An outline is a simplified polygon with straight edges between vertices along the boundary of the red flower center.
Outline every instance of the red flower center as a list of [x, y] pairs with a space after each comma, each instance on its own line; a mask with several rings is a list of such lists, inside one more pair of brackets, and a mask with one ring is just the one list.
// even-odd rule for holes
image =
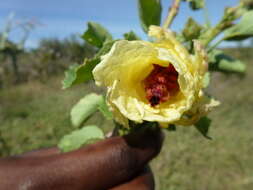
[[177, 82], [178, 76], [179, 75], [171, 63], [168, 67], [163, 67], [159, 65], [153, 64], [154, 68], [144, 81], [145, 91], [146, 93], [146, 97], [150, 103], [152, 107], [153, 107], [163, 102], [167, 101], [174, 95], [178, 92], [179, 88], [178, 81]]

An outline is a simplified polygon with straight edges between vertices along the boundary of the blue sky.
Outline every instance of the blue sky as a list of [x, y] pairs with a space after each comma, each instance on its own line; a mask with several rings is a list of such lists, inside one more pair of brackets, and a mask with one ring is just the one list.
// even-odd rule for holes
[[[0, 0], [0, 31], [3, 27], [6, 19], [11, 12], [15, 12], [15, 20], [29, 19], [33, 19], [42, 24], [35, 29], [35, 30], [31, 32], [29, 39], [27, 42], [27, 47], [32, 47], [36, 46], [41, 38], [50, 37], [56, 37], [61, 39], [66, 37], [73, 33], [77, 33], [81, 34], [86, 28], [86, 21], [93, 21], [98, 22], [103, 25], [117, 38], [121, 37], [123, 33], [133, 30], [140, 36], [145, 37], [145, 35], [142, 31], [139, 24], [137, 8], [137, 0], [59, 0], [45, 0], [41, 1], [35, 0]], [[224, 6], [233, 6], [240, 0], [206, 0], [207, 5], [212, 23], [214, 24], [222, 17]], [[183, 28], [185, 22], [188, 16], [191, 16], [201, 23], [204, 23], [203, 12], [201, 11], [191, 11], [186, 3], [182, 3], [180, 12], [171, 28], [177, 31]], [[166, 16], [168, 7], [171, 4], [171, 0], [162, 0], [163, 8], [163, 18]], [[21, 31], [17, 29], [14, 29], [11, 34], [11, 39], [17, 41], [21, 35]]]

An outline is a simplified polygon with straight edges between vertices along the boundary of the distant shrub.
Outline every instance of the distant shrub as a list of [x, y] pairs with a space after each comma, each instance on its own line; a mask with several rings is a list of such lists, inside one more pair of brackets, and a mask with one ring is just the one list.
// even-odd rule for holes
[[[93, 56], [96, 50], [91, 46], [83, 41], [76, 35], [72, 35], [67, 38], [62, 40], [55, 38], [50, 38], [42, 39], [39, 43], [38, 47], [33, 49], [29, 50], [20, 51], [17, 57], [17, 63], [19, 68], [18, 72], [19, 78], [19, 83], [26, 82], [32, 80], [39, 80], [44, 81], [48, 79], [48, 77], [56, 75], [60, 73], [62, 74], [65, 69], [70, 65], [75, 63], [80, 64], [83, 62], [84, 58]], [[0, 66], [0, 88], [9, 86], [15, 84], [16, 72], [12, 72], [14, 67], [10, 67], [12, 62], [11, 57], [6, 57], [6, 54], [0, 54], [0, 62], [2, 63]]]

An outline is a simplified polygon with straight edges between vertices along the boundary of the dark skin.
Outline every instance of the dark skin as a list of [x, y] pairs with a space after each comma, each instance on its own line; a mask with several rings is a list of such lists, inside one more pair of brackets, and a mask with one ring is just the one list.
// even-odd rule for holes
[[110, 190], [154, 190], [154, 180], [152, 172], [147, 166], [148, 162], [157, 155], [160, 151], [163, 139], [160, 129], [146, 129], [140, 130], [135, 133], [121, 137], [112, 137], [107, 139], [74, 151], [66, 153], [62, 153], [56, 148], [52, 148], [35, 151], [18, 156], [0, 159], [0, 190]]

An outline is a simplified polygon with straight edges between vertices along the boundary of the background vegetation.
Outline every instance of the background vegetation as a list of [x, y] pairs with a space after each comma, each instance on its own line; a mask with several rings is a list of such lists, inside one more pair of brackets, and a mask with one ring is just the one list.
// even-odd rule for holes
[[[48, 77], [57, 75], [64, 72], [70, 65], [77, 64], [81, 64], [85, 57], [90, 57], [94, 54], [95, 50], [93, 47], [88, 44], [81, 41], [79, 35], [73, 35], [63, 40], [55, 39], [42, 39], [39, 44], [37, 48], [28, 50], [24, 49], [16, 49], [16, 45], [8, 40], [8, 46], [3, 51], [0, 47], [0, 88], [5, 88], [10, 86], [14, 84], [19, 84], [25, 82], [36, 80], [44, 81], [48, 80]], [[13, 55], [8, 52], [14, 53], [16, 61], [16, 69], [13, 65]]]
[[[233, 190], [253, 189], [253, 164], [252, 160], [253, 152], [253, 130], [252, 126], [253, 100], [252, 92], [253, 70], [253, 47], [224, 49], [227, 53], [248, 63], [246, 75], [239, 75], [219, 73], [214, 73], [208, 91], [223, 103], [210, 115], [213, 122], [210, 131], [213, 140], [206, 140], [193, 128], [178, 128], [176, 132], [166, 132], [165, 145], [161, 153], [152, 163], [152, 167], [156, 175], [157, 190], [201, 190], [205, 189], [220, 190], [228, 189]], [[91, 56], [96, 51], [88, 45], [80, 42], [74, 37], [62, 41], [55, 39], [48, 39], [42, 40], [38, 48], [20, 53], [18, 60], [20, 76], [19, 85], [13, 82], [13, 75], [8, 58], [1, 62], [1, 77], [2, 87], [0, 91], [0, 155], [3, 156], [19, 154], [23, 152], [39, 148], [54, 146], [62, 136], [73, 130], [70, 121], [69, 112], [72, 106], [82, 97], [90, 92], [99, 91], [92, 82], [67, 90], [61, 90], [61, 81], [63, 77], [63, 70], [70, 64], [82, 62], [83, 58]], [[96, 124], [106, 131], [111, 129], [112, 123], [97, 113], [88, 120], [88, 124]]]

